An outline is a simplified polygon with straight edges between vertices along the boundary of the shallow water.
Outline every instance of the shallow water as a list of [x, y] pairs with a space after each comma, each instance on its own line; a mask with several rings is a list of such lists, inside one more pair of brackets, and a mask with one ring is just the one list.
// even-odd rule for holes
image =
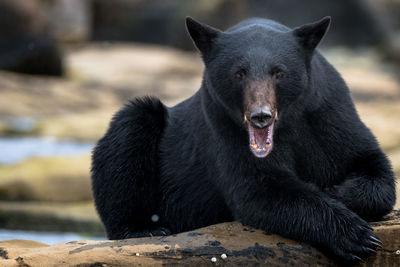
[[92, 143], [88, 143], [71, 141], [62, 141], [47, 137], [0, 137], [0, 164], [13, 164], [18, 163], [28, 158], [37, 156], [40, 157], [63, 156], [76, 156], [90, 153], [94, 146]]
[[31, 240], [39, 242], [50, 245], [56, 244], [62, 242], [66, 242], [78, 240], [105, 240], [106, 238], [93, 237], [83, 236], [76, 233], [51, 232], [40, 232], [28, 231], [10, 230], [0, 229], [0, 241], [15, 239]]

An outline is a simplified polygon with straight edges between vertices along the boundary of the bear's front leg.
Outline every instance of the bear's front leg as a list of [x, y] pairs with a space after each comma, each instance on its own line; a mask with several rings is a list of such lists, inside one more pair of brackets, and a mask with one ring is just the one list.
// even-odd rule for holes
[[269, 233], [273, 233], [299, 241], [308, 243], [316, 247], [340, 263], [350, 264], [355, 263], [370, 255], [375, 253], [376, 247], [380, 247], [381, 243], [372, 231], [370, 226], [356, 214], [347, 208], [341, 203], [329, 197], [325, 193], [321, 192], [313, 185], [305, 183], [287, 171], [271, 171], [263, 178], [254, 178], [250, 179], [234, 177], [235, 181], [231, 185], [229, 192], [226, 196], [235, 219], [243, 223], [263, 230]]
[[395, 191], [395, 179], [389, 162], [385, 155], [379, 150], [377, 151], [363, 154], [356, 158], [350, 169], [349, 173], [343, 183], [335, 186], [329, 191], [330, 195], [344, 203], [350, 209], [355, 212], [364, 219], [370, 221], [378, 220], [391, 211], [395, 203], [396, 198]]

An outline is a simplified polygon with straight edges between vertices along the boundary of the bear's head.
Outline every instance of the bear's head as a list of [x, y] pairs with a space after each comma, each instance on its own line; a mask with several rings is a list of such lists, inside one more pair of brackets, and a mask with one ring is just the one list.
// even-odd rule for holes
[[227, 115], [247, 129], [249, 136], [249, 144], [251, 152], [257, 157], [261, 158], [265, 157], [272, 151], [274, 126], [280, 114], [288, 110], [292, 103], [299, 100], [300, 96], [309, 90], [311, 60], [315, 49], [329, 28], [330, 22], [330, 17], [326, 17], [318, 21], [292, 29], [270, 20], [260, 19], [252, 19], [242, 22], [226, 31], [222, 31], [189, 18], [186, 19], [187, 29], [195, 45], [201, 53], [206, 68], [204, 72], [203, 87], [214, 100], [225, 109]]

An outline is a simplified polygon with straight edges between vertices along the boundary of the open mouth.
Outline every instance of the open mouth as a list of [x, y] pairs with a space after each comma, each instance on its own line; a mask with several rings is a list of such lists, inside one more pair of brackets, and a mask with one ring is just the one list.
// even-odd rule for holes
[[250, 149], [255, 156], [259, 158], [263, 158], [267, 156], [271, 151], [273, 146], [273, 131], [275, 120], [272, 124], [262, 129], [258, 128], [252, 126], [251, 123], [248, 123], [248, 127], [250, 143]]

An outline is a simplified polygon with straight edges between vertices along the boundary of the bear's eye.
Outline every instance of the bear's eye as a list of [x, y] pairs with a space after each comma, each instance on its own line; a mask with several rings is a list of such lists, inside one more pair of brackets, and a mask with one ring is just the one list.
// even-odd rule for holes
[[278, 68], [273, 68], [271, 72], [273, 77], [278, 80], [283, 78], [284, 76], [284, 74], [282, 70]]
[[245, 77], [246, 73], [246, 70], [244, 69], [239, 69], [239, 70], [235, 72], [235, 78], [239, 80], [241, 80]]

